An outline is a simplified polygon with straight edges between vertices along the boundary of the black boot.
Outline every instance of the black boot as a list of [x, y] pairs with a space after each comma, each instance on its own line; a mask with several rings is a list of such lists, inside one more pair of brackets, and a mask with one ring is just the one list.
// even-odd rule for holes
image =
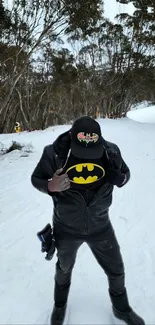
[[50, 325], [63, 325], [63, 324], [65, 317], [67, 305], [66, 303], [65, 305], [61, 307], [56, 307], [54, 304], [54, 306], [51, 317], [50, 321]]
[[131, 310], [126, 312], [122, 312], [118, 311], [113, 307], [113, 312], [116, 318], [117, 318], [124, 321], [127, 325], [145, 325], [145, 324], [144, 320], [131, 309]]

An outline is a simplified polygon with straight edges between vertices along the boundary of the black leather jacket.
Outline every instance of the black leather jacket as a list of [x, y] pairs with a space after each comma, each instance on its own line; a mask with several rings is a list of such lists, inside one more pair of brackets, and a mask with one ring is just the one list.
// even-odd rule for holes
[[[70, 138], [69, 131], [60, 135], [54, 143], [45, 147], [41, 158], [31, 176], [31, 182], [35, 188], [44, 193], [48, 194], [52, 197], [54, 205], [53, 224], [61, 229], [70, 233], [82, 235], [87, 235], [102, 231], [104, 227], [109, 219], [108, 212], [112, 202], [112, 198], [113, 186], [107, 182], [97, 191], [91, 202], [87, 205], [83, 197], [79, 192], [72, 189], [59, 193], [48, 193], [48, 180], [52, 178], [56, 170], [64, 166], [70, 147]], [[126, 176], [126, 181], [123, 186], [127, 183], [130, 177], [130, 172], [128, 167], [122, 158], [120, 150], [115, 144], [108, 142], [103, 139], [104, 153], [103, 158], [106, 163], [107, 168], [119, 168]]]

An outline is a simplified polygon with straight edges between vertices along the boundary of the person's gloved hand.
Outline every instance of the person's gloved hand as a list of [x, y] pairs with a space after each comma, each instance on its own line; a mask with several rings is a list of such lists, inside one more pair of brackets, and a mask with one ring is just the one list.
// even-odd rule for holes
[[45, 251], [47, 254], [45, 258], [46, 260], [50, 260], [52, 259], [55, 252], [55, 242], [52, 231], [52, 228], [50, 224], [47, 224], [41, 231], [36, 234], [41, 242], [41, 250], [44, 254]]
[[61, 192], [66, 190], [70, 188], [70, 181], [68, 175], [65, 173], [61, 175], [60, 174], [62, 173], [63, 169], [58, 169], [53, 176], [52, 181], [51, 179], [48, 183], [48, 191], [51, 192]]
[[108, 169], [105, 174], [106, 180], [109, 183], [113, 185], [117, 185], [116, 186], [120, 187], [124, 184], [125, 184], [126, 179], [126, 175], [121, 173], [121, 171], [120, 170], [112, 169]]

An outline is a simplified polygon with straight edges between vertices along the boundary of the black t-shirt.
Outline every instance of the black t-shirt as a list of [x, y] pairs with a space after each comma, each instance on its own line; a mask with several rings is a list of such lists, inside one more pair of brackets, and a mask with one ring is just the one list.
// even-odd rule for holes
[[63, 173], [65, 172], [67, 173], [71, 183], [71, 188], [81, 193], [87, 203], [89, 203], [92, 199], [97, 191], [104, 183], [104, 179], [105, 173], [103, 159], [93, 159], [89, 160], [83, 159], [84, 160], [74, 157], [71, 153], [70, 155], [65, 166], [64, 165]]

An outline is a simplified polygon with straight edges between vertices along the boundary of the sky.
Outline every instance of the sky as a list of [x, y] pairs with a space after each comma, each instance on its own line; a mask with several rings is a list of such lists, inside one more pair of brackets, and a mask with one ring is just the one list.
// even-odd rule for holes
[[[120, 4], [117, 3], [116, 0], [104, 0], [104, 4], [105, 16], [111, 20], [114, 21], [114, 17], [118, 14], [122, 12], [128, 12], [126, 13], [132, 14], [134, 10], [134, 6], [131, 4], [128, 5]], [[10, 7], [12, 3], [12, 0], [4, 0], [4, 3], [8, 5], [8, 7]]]
[[136, 8], [131, 4], [126, 5], [124, 4], [120, 4], [114, 0], [104, 0], [104, 4], [105, 16], [106, 17], [113, 21], [114, 21], [114, 17], [118, 14], [122, 13], [120, 12], [132, 14], [134, 12], [134, 8]]
[[[120, 4], [114, 0], [104, 0], [104, 13], [105, 17], [109, 19], [114, 22], [118, 22], [115, 20], [115, 16], [123, 12], [124, 13], [132, 14], [134, 11], [135, 7], [131, 4], [126, 5], [124, 4]], [[74, 52], [75, 50], [75, 54], [78, 50], [80, 45], [76, 44], [74, 50], [73, 48], [67, 41], [67, 39], [64, 35], [62, 38], [63, 42], [64, 40], [64, 44], [62, 47], [68, 48], [69, 50]], [[11, 8], [12, 0], [4, 0], [4, 4], [6, 4], [10, 10]], [[55, 44], [56, 49], [57, 48], [57, 44]]]

